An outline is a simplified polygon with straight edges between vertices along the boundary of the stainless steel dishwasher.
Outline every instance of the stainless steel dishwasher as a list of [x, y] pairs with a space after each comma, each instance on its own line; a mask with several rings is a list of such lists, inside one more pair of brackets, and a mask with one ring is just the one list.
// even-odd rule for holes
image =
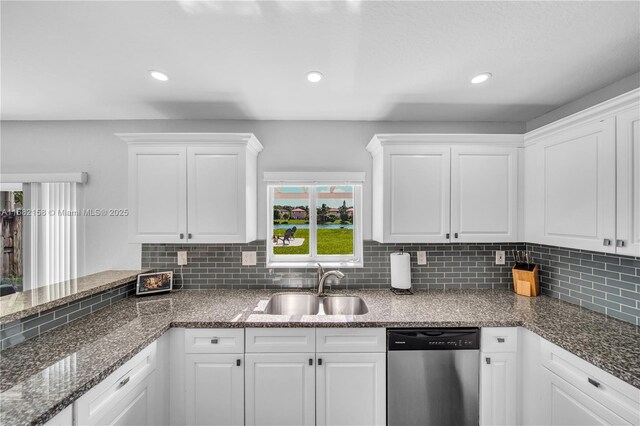
[[428, 329], [388, 329], [387, 334], [387, 418], [389, 426], [419, 425], [424, 426], [436, 425], [440, 426], [451, 425], [469, 426], [479, 424], [479, 360], [480, 334], [478, 328], [430, 328]]

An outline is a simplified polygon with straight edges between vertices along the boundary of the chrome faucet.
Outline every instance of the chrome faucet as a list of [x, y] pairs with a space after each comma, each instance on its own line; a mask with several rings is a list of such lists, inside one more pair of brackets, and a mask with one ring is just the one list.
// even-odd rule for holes
[[325, 272], [322, 266], [318, 263], [317, 275], [318, 281], [318, 295], [322, 295], [324, 292], [324, 284], [327, 278], [331, 276], [334, 276], [341, 280], [345, 275], [341, 272], [337, 270], [333, 270]]

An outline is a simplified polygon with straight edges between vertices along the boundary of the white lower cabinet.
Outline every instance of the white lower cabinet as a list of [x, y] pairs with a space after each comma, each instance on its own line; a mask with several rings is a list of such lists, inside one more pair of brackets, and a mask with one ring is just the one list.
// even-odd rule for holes
[[315, 353], [254, 353], [245, 355], [246, 362], [245, 373], [245, 392], [246, 396], [245, 407], [246, 425], [302, 426], [315, 424]]
[[514, 327], [499, 327], [497, 328], [482, 328], [481, 333], [480, 402], [480, 425], [513, 425], [517, 424], [518, 395], [517, 382], [518, 372], [517, 345], [518, 329]]
[[517, 353], [483, 353], [481, 358], [480, 415], [480, 425], [502, 425], [507, 426], [516, 424], [517, 370]]
[[576, 387], [550, 371], [542, 368], [542, 387], [545, 397], [546, 405], [543, 409], [547, 418], [546, 424], [552, 426], [568, 425], [577, 426], [604, 425], [629, 425], [633, 424], [619, 416], [596, 400], [588, 396]]
[[46, 426], [69, 426], [73, 425], [73, 405], [70, 405], [64, 409], [51, 419], [44, 424]]
[[185, 409], [186, 425], [196, 425], [239, 426], [244, 425], [244, 354], [187, 354], [185, 358]]
[[316, 378], [316, 417], [318, 426], [343, 425], [360, 425], [365, 426], [384, 425], [386, 421], [386, 379], [385, 375], [386, 353], [325, 353], [317, 355]]
[[159, 411], [162, 399], [159, 395], [162, 390], [156, 386], [156, 350], [157, 342], [153, 342], [103, 381], [77, 400], [76, 405], [76, 421], [78, 425], [129, 425], [134, 426], [159, 424], [155, 414]]

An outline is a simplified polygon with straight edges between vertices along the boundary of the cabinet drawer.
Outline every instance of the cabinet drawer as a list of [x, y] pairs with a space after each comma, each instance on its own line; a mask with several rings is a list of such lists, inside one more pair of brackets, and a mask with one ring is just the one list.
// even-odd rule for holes
[[315, 328], [246, 328], [246, 353], [284, 352], [293, 352], [297, 353], [308, 352], [315, 352]]
[[244, 353], [244, 329], [186, 329], [184, 334], [185, 338], [185, 353]]
[[77, 400], [77, 423], [83, 425], [96, 423], [113, 409], [135, 388], [154, 372], [156, 367], [156, 342], [153, 343], [141, 351], [101, 382]]
[[640, 424], [640, 389], [636, 388], [548, 341], [541, 339], [541, 347], [542, 365], [561, 378], [632, 424]]
[[497, 327], [493, 328], [481, 328], [481, 351], [487, 353], [517, 352], [517, 327]]
[[361, 353], [368, 352], [386, 352], [386, 329], [382, 328], [328, 328], [326, 329], [316, 329], [316, 350], [320, 353], [342, 353], [357, 352]]

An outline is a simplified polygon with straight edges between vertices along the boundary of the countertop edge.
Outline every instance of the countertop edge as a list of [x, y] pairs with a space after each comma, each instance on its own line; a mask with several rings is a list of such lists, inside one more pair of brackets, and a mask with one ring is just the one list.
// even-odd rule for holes
[[4, 315], [0, 317], [0, 325], [2, 325], [53, 309], [63, 306], [71, 302], [95, 295], [99, 293], [119, 287], [132, 282], [136, 279], [139, 274], [145, 273], [150, 271], [150, 269], [142, 269], [140, 270], [132, 270], [130, 275], [105, 283], [95, 287], [66, 296], [35, 306], [31, 307], [12, 313]]

